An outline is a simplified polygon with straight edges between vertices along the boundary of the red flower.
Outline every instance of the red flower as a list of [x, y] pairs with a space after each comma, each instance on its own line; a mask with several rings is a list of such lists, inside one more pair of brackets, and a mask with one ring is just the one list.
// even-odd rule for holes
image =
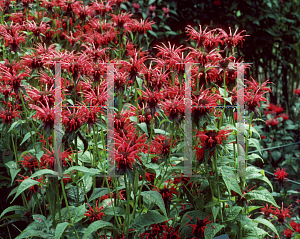
[[214, 130], [206, 131], [204, 128], [204, 131], [198, 131], [196, 135], [196, 139], [197, 137], [199, 141], [202, 146], [205, 147], [212, 148], [219, 144], [222, 144], [224, 139], [225, 141], [231, 132], [230, 130], [226, 130], [227, 128], [224, 129], [219, 131], [218, 132]]
[[289, 213], [291, 213], [290, 209], [289, 209], [291, 205], [287, 208], [284, 209], [283, 206], [283, 201], [282, 203], [282, 207], [280, 211], [278, 208], [275, 208], [275, 210], [273, 210], [273, 214], [279, 219], [277, 221], [281, 224], [283, 224], [285, 221], [286, 217], [292, 218], [291, 217]]
[[65, 127], [67, 132], [75, 131], [81, 127], [85, 121], [84, 115], [84, 111], [80, 108], [77, 109], [73, 108], [73, 110], [72, 114], [68, 107], [67, 110], [63, 110], [62, 113], [62, 122]]
[[54, 109], [49, 107], [48, 101], [46, 101], [46, 106], [41, 103], [41, 107], [35, 105], [29, 104], [29, 106], [33, 109], [37, 110], [36, 114], [35, 114], [34, 118], [42, 120], [44, 129], [48, 132], [52, 129], [53, 129], [54, 125], [55, 116]]
[[279, 169], [281, 168], [277, 168], [274, 173], [274, 177], [275, 175], [279, 181], [283, 182], [283, 181], [286, 177], [288, 174], [285, 170], [285, 168]]
[[17, 161], [21, 163], [21, 166], [26, 168], [30, 170], [31, 172], [34, 171], [35, 168], [39, 168], [38, 162], [36, 157], [31, 155], [29, 152], [29, 155], [25, 155], [23, 156], [23, 160]]
[[283, 235], [287, 236], [285, 237], [289, 239], [293, 236], [293, 230], [292, 230], [288, 228], [284, 229], [286, 230], [282, 230], [284, 231]]
[[0, 117], [3, 121], [4, 123], [11, 124], [13, 119], [20, 118], [20, 111], [16, 110], [17, 109], [13, 110], [12, 111], [12, 107], [8, 108], [10, 109], [6, 108], [8, 109], [2, 109], [0, 112]]
[[5, 33], [3, 34], [5, 42], [5, 46], [9, 46], [10, 47], [12, 51], [16, 52], [19, 47], [20, 43], [25, 43], [25, 35], [19, 33], [18, 29], [14, 29], [12, 33], [14, 34]]
[[298, 96], [300, 96], [300, 87], [299, 89], [295, 89], [293, 92]]
[[186, 34], [190, 36], [188, 40], [192, 39], [193, 41], [197, 42], [198, 47], [199, 45], [203, 46], [204, 42], [206, 41], [208, 32], [206, 32], [208, 25], [202, 32], [202, 27], [200, 24], [199, 27], [200, 28], [199, 32], [194, 29], [194, 28], [189, 25], [189, 26], [186, 27]]
[[[54, 151], [52, 147], [53, 146], [50, 146], [50, 150], [43, 148], [48, 152], [45, 154], [41, 157], [41, 167], [45, 169], [49, 168], [48, 167], [53, 170], [54, 168], [54, 164], [56, 164], [55, 156]], [[67, 164], [67, 160], [66, 160], [67, 158], [69, 162], [73, 162], [72, 161], [71, 155], [73, 154], [71, 150], [72, 149], [69, 149], [62, 152], [62, 160], [63, 166], [66, 166]]]
[[162, 104], [164, 107], [164, 111], [167, 116], [169, 119], [171, 121], [179, 123], [183, 118], [185, 114], [185, 106], [183, 97], [177, 96], [174, 99], [170, 100], [166, 99]]
[[46, 32], [50, 27], [47, 27], [47, 23], [46, 23], [42, 21], [39, 25], [38, 27], [35, 21], [28, 21], [27, 24], [27, 30], [33, 33], [34, 36], [37, 37], [41, 35], [41, 34], [45, 34]]
[[275, 117], [277, 118], [281, 117], [283, 120], [283, 122], [289, 119], [289, 117], [286, 113], [282, 113], [277, 116]]
[[290, 225], [293, 229], [299, 233], [300, 233], [300, 224], [295, 222], [296, 221], [292, 221], [291, 220]]
[[93, 221], [101, 220], [102, 216], [105, 216], [105, 213], [101, 211], [104, 209], [104, 206], [102, 206], [98, 208], [98, 199], [96, 202], [96, 208], [94, 212], [94, 210], [88, 203], [87, 205], [89, 206], [90, 210], [89, 210], [83, 215], [90, 217], [90, 221], [91, 221], [95, 222]]
[[116, 26], [120, 28], [124, 27], [127, 28], [131, 22], [131, 17], [133, 14], [126, 13], [122, 13], [118, 15], [113, 14], [109, 14], [112, 16], [111, 22], [112, 21], [115, 25]]
[[[151, 152], [153, 152], [158, 155], [167, 156], [169, 155], [171, 143], [171, 138], [170, 136], [168, 140], [167, 137], [166, 137], [162, 135], [157, 135], [153, 142], [152, 143], [150, 147], [151, 147]], [[176, 143], [175, 145], [176, 140], [172, 140], [174, 141], [172, 147], [172, 148], [176, 147]]]
[[[192, 235], [193, 233], [196, 238], [204, 238], [204, 234], [205, 230], [206, 229], [208, 224], [209, 224], [214, 221], [209, 221], [209, 219], [211, 215], [207, 215], [204, 220], [200, 220], [198, 216], [197, 217], [197, 223], [195, 224], [189, 224], [188, 222], [187, 226], [191, 226], [192, 228]], [[188, 217], [192, 220], [192, 218], [190, 216], [186, 215]]]
[[[265, 207], [263, 204], [263, 208], [260, 209], [261, 212], [260, 213], [264, 215], [268, 220], [271, 218], [271, 214], [273, 213], [273, 206], [272, 204], [269, 208], [267, 203]], [[275, 210], [275, 207], [274, 208]]]
[[[231, 28], [229, 27], [230, 32], [228, 35], [224, 30], [220, 29], [219, 29], [223, 35], [223, 36], [225, 39], [223, 41], [226, 45], [228, 49], [232, 49], [233, 46], [237, 46], [240, 41], [242, 45], [243, 39], [246, 36], [250, 36], [248, 35], [241, 36], [242, 33], [247, 32], [244, 30], [240, 32], [241, 33], [236, 34], [238, 29], [238, 27], [235, 31], [233, 35], [232, 34]], [[220, 1], [217, 1], [219, 4], [220, 5]]]
[[171, 202], [171, 199], [173, 195], [178, 195], [178, 193], [174, 186], [170, 187], [169, 186], [169, 181], [168, 184], [164, 186], [164, 188], [157, 190], [157, 188], [155, 187], [157, 191], [161, 194], [162, 197], [165, 202]]
[[279, 124], [279, 123], [278, 119], [270, 118], [272, 119], [268, 119], [266, 122], [266, 125], [269, 126], [269, 125], [274, 126]]
[[130, 27], [133, 32], [137, 31], [141, 34], [145, 34], [147, 30], [152, 30], [151, 24], [152, 25], [156, 23], [152, 21], [150, 21], [148, 23], [148, 19], [144, 20], [141, 19], [139, 23], [137, 20], [133, 19], [131, 23], [130, 22]]

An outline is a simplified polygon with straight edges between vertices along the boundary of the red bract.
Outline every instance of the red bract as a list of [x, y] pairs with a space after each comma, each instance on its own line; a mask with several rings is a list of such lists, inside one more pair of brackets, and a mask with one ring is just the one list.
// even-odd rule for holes
[[25, 35], [19, 32], [18, 29], [17, 29], [12, 32], [14, 34], [5, 33], [3, 34], [5, 42], [5, 46], [9, 46], [10, 47], [12, 51], [16, 52], [19, 48], [20, 43], [25, 43]]
[[48, 102], [50, 109], [53, 105], [54, 107], [55, 97], [54, 99], [55, 92], [55, 88], [54, 90], [53, 86], [48, 89], [42, 90], [40, 91], [32, 86], [30, 87], [33, 89], [26, 89], [26, 91], [28, 95], [33, 101], [32, 103], [36, 104], [41, 103], [42, 105], [46, 105], [47, 103], [45, 102]]
[[91, 221], [95, 222], [93, 221], [101, 220], [102, 216], [105, 216], [105, 213], [101, 211], [104, 209], [104, 206], [102, 206], [98, 208], [98, 199], [96, 202], [96, 206], [95, 211], [89, 204], [85, 203], [89, 206], [90, 210], [89, 210], [83, 215], [90, 217], [90, 221]]

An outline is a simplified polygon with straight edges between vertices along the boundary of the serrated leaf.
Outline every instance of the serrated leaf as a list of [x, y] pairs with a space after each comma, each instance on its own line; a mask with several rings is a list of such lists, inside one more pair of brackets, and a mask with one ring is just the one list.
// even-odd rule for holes
[[12, 161], [10, 161], [4, 164], [10, 169], [11, 181], [11, 186], [12, 184], [13, 183], [16, 176], [21, 169], [18, 169], [17, 166], [16, 162]]
[[106, 227], [111, 227], [115, 228], [113, 224], [105, 221], [99, 220], [97, 221], [96, 221], [90, 224], [87, 229], [82, 239], [87, 239], [90, 234], [91, 236], [91, 234], [99, 229]]
[[225, 218], [224, 222], [229, 221], [230, 221], [234, 220], [242, 209], [243, 208], [239, 206], [235, 206], [230, 208], [225, 208], [224, 213], [224, 218]]
[[249, 138], [248, 140], [249, 142], [249, 146], [255, 147], [260, 153], [261, 155], [261, 149], [260, 144], [258, 140], [253, 138]]
[[64, 223], [59, 223], [56, 228], [55, 231], [55, 238], [53, 239], [59, 239], [61, 238], [63, 233], [69, 224], [68, 222], [62, 222]]
[[141, 196], [145, 197], [146, 199], [152, 202], [158, 206], [162, 211], [166, 217], [167, 217], [164, 201], [160, 193], [156, 191], [146, 191], [141, 193]]
[[225, 184], [227, 188], [229, 191], [232, 190], [242, 196], [242, 193], [240, 189], [239, 185], [237, 181], [237, 176], [233, 173], [232, 169], [228, 166], [223, 166], [221, 169], [221, 173]]
[[35, 180], [33, 180], [29, 178], [28, 178], [23, 181], [21, 183], [18, 188], [17, 192], [14, 198], [11, 202], [11, 203], [24, 191], [32, 186], [39, 184], [39, 183], [41, 183]]
[[261, 170], [251, 166], [250, 166], [246, 168], [246, 179], [256, 179], [261, 180], [265, 182], [270, 186], [272, 191], [273, 191], [273, 187], [272, 184], [269, 179], [262, 174]]
[[77, 206], [74, 212], [74, 216], [72, 217], [73, 219], [73, 223], [75, 223], [81, 220], [86, 212], [86, 209], [84, 204], [82, 205], [78, 207]]
[[263, 201], [268, 202], [279, 208], [279, 206], [278, 206], [270, 192], [266, 189], [264, 187], [260, 186], [257, 190], [254, 190], [247, 193], [243, 196], [248, 200], [259, 200]]
[[116, 213], [116, 216], [120, 216], [125, 215], [125, 213], [123, 209], [124, 208], [117, 207], [111, 208], [113, 207], [107, 207], [103, 212], [107, 215], [115, 215]]
[[155, 224], [161, 223], [169, 219], [166, 217], [160, 214], [156, 211], [151, 210], [144, 214], [142, 214], [133, 219], [131, 223], [130, 224], [129, 228], [137, 231], [142, 229], [148, 226]]
[[211, 222], [213, 223], [208, 224], [205, 229], [204, 235], [205, 239], [212, 239], [221, 229], [225, 227], [225, 225], [221, 225], [217, 223]]
[[252, 220], [259, 223], [260, 223], [270, 228], [278, 237], [279, 239], [279, 235], [277, 230], [273, 224], [269, 221], [265, 219], [261, 218], [256, 218]]
[[171, 134], [163, 130], [159, 129], [154, 129], [154, 133], [156, 134], [169, 135]]

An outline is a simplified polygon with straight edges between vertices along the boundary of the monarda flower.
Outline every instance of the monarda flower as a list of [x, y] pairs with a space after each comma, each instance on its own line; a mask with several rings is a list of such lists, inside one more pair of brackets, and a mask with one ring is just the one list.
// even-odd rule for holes
[[266, 125], [269, 126], [275, 126], [279, 124], [279, 123], [278, 119], [270, 118], [272, 119], [269, 119], [266, 121]]
[[231, 132], [231, 130], [226, 130], [227, 128], [217, 131], [215, 130], [212, 130], [208, 131], [204, 129], [204, 131], [198, 131], [196, 135], [196, 137], [199, 141], [200, 143], [203, 147], [212, 149], [218, 145], [223, 144], [223, 141], [227, 139], [227, 138]]
[[[185, 225], [187, 226], [191, 226], [192, 228], [192, 234], [197, 238], [204, 238], [204, 234], [205, 230], [206, 229], [208, 224], [209, 224], [214, 221], [209, 221], [209, 219], [211, 215], [208, 215], [202, 220], [201, 221], [197, 215], [197, 220], [196, 224], [191, 224], [189, 223]], [[189, 217], [191, 221], [193, 219], [189, 216], [187, 215], [185, 216]], [[212, 227], [214, 228], [213, 225]]]
[[145, 34], [147, 30], [152, 30], [152, 25], [155, 24], [153, 21], [148, 21], [148, 19], [144, 20], [140, 20], [140, 22], [139, 22], [136, 20], [134, 18], [130, 24], [130, 28], [132, 32], [135, 32], [136, 31], [141, 34]]
[[290, 214], [291, 212], [289, 208], [291, 207], [291, 205], [287, 208], [284, 209], [283, 206], [283, 201], [282, 203], [282, 207], [280, 211], [278, 208], [275, 208], [275, 210], [273, 210], [273, 214], [278, 218], [277, 220], [281, 225], [285, 223], [285, 221], [286, 217], [287, 217], [291, 218]]
[[285, 168], [279, 169], [281, 168], [277, 168], [274, 173], [274, 176], [276, 176], [278, 181], [279, 181], [281, 188], [283, 184], [283, 181], [287, 179], [286, 177], [288, 174], [285, 170]]
[[299, 97], [300, 97], [300, 87], [299, 89], [295, 89], [293, 92]]
[[264, 215], [265, 218], [266, 216], [267, 220], [270, 220], [271, 216], [272, 218], [271, 214], [273, 213], [273, 209], [274, 209], [276, 208], [272, 206], [274, 205], [270, 205], [270, 206], [269, 208], [267, 203], [266, 206], [262, 205], [264, 207], [260, 209], [260, 213]]
[[37, 168], [39, 168], [38, 162], [36, 157], [31, 155], [29, 152], [29, 155], [25, 155], [23, 156], [23, 160], [18, 161], [21, 165], [21, 166], [26, 168], [32, 172]]
[[4, 109], [3, 108], [0, 112], [0, 117], [4, 123], [9, 124], [11, 124], [14, 119], [19, 118], [20, 118], [20, 111], [19, 111], [15, 109], [13, 110], [11, 106], [10, 108]]
[[54, 109], [49, 107], [48, 101], [46, 101], [46, 105], [44, 105], [40, 102], [41, 107], [35, 105], [29, 104], [29, 106], [33, 109], [37, 110], [36, 114], [35, 114], [34, 118], [42, 120], [43, 124], [42, 126], [47, 133], [47, 134], [50, 133], [50, 130], [53, 129], [54, 125], [55, 116]]
[[287, 228], [282, 231], [284, 232], [283, 235], [286, 236], [287, 239], [290, 239], [294, 234], [293, 230], [292, 230], [288, 228]]
[[229, 26], [230, 33], [228, 35], [224, 30], [220, 29], [217, 29], [222, 33], [222, 37], [226, 38], [222, 41], [226, 44], [226, 48], [230, 50], [234, 47], [237, 46], [241, 41], [241, 46], [244, 40], [244, 36], [245, 37], [250, 35], [246, 35], [242, 36], [240, 35], [246, 32], [245, 30], [244, 30], [240, 32], [237, 35], [238, 27], [235, 31], [233, 35], [231, 29]]
[[93, 221], [101, 220], [102, 217], [105, 216], [105, 213], [101, 211], [104, 209], [104, 206], [98, 207], [98, 199], [96, 202], [96, 206], [95, 211], [88, 203], [87, 205], [89, 206], [90, 210], [87, 211], [84, 215], [90, 218], [90, 221], [95, 222]]

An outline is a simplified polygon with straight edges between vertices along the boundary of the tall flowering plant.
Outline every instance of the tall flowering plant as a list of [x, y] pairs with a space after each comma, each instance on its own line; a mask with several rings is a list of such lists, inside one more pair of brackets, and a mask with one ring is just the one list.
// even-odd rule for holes
[[[187, 39], [195, 43], [195, 47], [174, 46], [170, 42], [157, 45], [151, 56], [147, 50], [147, 41], [155, 25], [152, 20], [134, 19], [132, 13], [123, 11], [125, 7], [124, 0], [91, 1], [87, 5], [80, 1], [12, 1], [5, 5], [6, 14], [1, 13], [0, 37], [5, 61], [0, 63], [1, 121], [1, 148], [3, 159], [4, 179], [8, 179], [5, 186], [12, 185], [10, 193], [5, 196], [15, 204], [6, 207], [0, 215], [9, 229], [16, 220], [27, 222], [16, 226], [20, 230], [12, 236], [18, 238], [41, 236], [41, 227], [46, 238], [176, 238], [210, 238], [227, 233], [232, 238], [261, 238], [280, 234], [264, 217], [275, 216], [283, 227], [288, 219], [289, 209], [281, 210], [266, 187], [274, 188], [262, 171], [246, 164], [250, 157], [249, 148], [259, 148], [259, 143], [252, 135], [255, 130], [251, 123], [258, 117], [261, 102], [266, 101], [265, 94], [270, 92], [267, 81], [261, 85], [252, 79], [247, 79], [244, 87], [245, 119], [245, 150], [236, 141], [238, 135], [235, 106], [240, 92], [236, 85], [239, 67], [244, 64], [244, 74], [250, 66], [235, 58], [235, 47], [245, 40], [245, 31], [186, 26]], [[185, 134], [187, 103], [191, 103], [191, 131], [192, 153], [190, 173], [186, 175]], [[260, 212], [265, 214], [252, 218], [262, 201], [273, 205]], [[186, 99], [184, 90], [189, 77], [191, 81], [191, 99]], [[55, 70], [57, 65], [61, 66], [61, 90], [56, 86], [58, 79]], [[246, 163], [237, 168], [238, 155], [243, 149]], [[61, 92], [62, 110], [58, 112], [55, 94]], [[112, 80], [114, 84], [114, 99], [110, 96]], [[108, 104], [114, 100], [114, 108], [111, 114]], [[135, 16], [139, 15], [139, 6], [134, 4]], [[149, 15], [153, 16], [155, 5], [149, 8]], [[169, 16], [170, 9], [164, 8], [165, 17]], [[236, 174], [237, 170], [246, 171], [243, 176]], [[261, 181], [264, 185], [256, 188], [256, 181]], [[56, 170], [57, 165], [64, 173], [59, 175]], [[113, 78], [109, 69], [113, 63]], [[57, 121], [57, 113], [61, 114], [61, 121]], [[291, 235], [291, 231], [285, 230], [285, 235]], [[192, 66], [186, 71], [185, 65]]]

